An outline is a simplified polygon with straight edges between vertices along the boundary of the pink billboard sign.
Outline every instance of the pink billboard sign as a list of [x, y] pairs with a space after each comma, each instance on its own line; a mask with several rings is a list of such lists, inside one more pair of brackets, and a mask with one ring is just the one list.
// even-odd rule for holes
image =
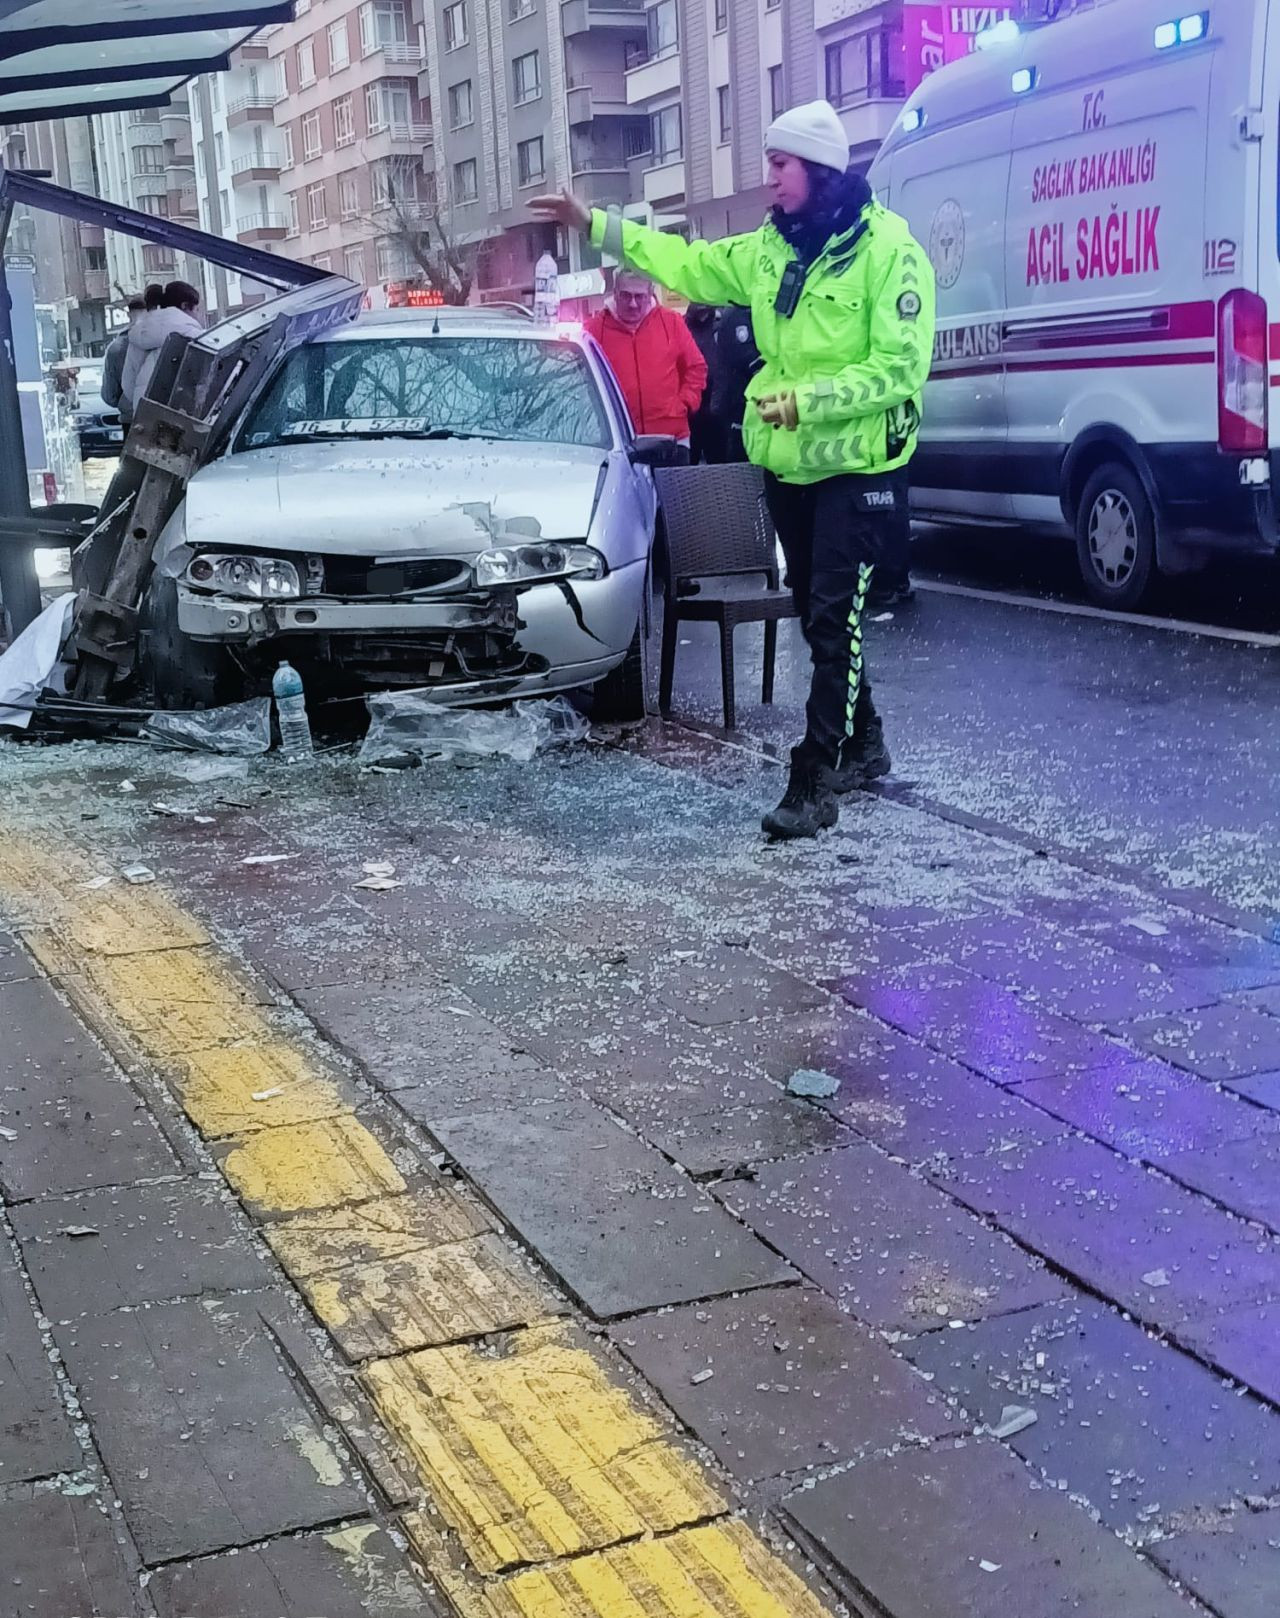
[[972, 51], [978, 35], [1001, 21], [1018, 17], [1022, 7], [1014, 3], [987, 5], [948, 3], [919, 3], [910, 0], [903, 6], [903, 37], [906, 91], [909, 96], [928, 75], [944, 64], [964, 57]]

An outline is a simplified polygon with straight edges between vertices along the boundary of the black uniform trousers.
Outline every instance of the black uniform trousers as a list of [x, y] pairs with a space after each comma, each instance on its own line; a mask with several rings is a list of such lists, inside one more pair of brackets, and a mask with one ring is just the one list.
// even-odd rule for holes
[[864, 662], [863, 613], [875, 565], [892, 557], [907, 507], [907, 473], [904, 469], [884, 474], [842, 474], [804, 485], [783, 482], [766, 473], [766, 501], [786, 558], [788, 578], [813, 665], [804, 737], [796, 752], [798, 758], [834, 769], [846, 739], [862, 740], [879, 723]]

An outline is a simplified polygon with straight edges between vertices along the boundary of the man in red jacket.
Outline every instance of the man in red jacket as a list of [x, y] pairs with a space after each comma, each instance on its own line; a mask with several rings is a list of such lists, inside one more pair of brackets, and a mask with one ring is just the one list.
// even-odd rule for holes
[[708, 367], [683, 319], [657, 303], [654, 287], [645, 277], [623, 270], [616, 272], [612, 304], [588, 320], [585, 327], [601, 347], [618, 380], [638, 435], [669, 435], [687, 448], [690, 436], [690, 418], [699, 405], [707, 382]]

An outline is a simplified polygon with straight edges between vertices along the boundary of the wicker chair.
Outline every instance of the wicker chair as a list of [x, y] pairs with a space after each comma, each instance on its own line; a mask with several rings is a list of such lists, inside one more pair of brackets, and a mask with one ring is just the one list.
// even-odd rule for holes
[[733, 633], [741, 623], [764, 623], [763, 703], [773, 701], [777, 620], [797, 616], [791, 593], [779, 587], [775, 532], [765, 507], [762, 473], [752, 465], [738, 464], [657, 469], [655, 475], [666, 541], [666, 575], [659, 704], [663, 715], [670, 711], [679, 626], [682, 621], [714, 622], [719, 626], [725, 728], [735, 729]]

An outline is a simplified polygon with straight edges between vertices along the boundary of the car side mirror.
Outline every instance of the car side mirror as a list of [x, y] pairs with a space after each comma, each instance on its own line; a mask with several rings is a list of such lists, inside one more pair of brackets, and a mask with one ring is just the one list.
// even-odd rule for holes
[[651, 468], [672, 466], [685, 463], [681, 452], [683, 448], [674, 437], [663, 435], [640, 435], [633, 440], [629, 453], [632, 464], [647, 466]]

